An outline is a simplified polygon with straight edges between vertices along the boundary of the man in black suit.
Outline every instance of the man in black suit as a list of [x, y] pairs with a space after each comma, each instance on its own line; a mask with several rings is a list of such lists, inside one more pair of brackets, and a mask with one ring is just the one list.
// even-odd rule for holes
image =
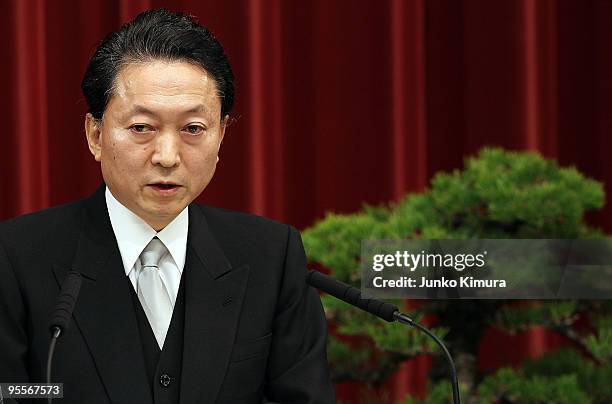
[[191, 204], [211, 180], [233, 101], [233, 77], [222, 47], [206, 29], [187, 16], [163, 10], [147, 11], [108, 37], [99, 46], [89, 64], [82, 85], [89, 108], [85, 123], [88, 144], [94, 158], [100, 162], [105, 184], [88, 199], [10, 220], [0, 225], [0, 383], [44, 382], [49, 336], [48, 323], [59, 289], [69, 270], [79, 271], [83, 279], [71, 326], [58, 342], [53, 363], [53, 382], [64, 382], [64, 403], [260, 403], [264, 400], [287, 403], [329, 403], [335, 401], [325, 358], [326, 324], [318, 294], [305, 283], [305, 257], [299, 234], [294, 228], [254, 216]]

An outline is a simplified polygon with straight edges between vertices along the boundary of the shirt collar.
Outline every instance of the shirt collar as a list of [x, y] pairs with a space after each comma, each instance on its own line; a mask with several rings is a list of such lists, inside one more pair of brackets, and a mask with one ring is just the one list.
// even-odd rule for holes
[[141, 253], [153, 237], [158, 237], [164, 244], [168, 250], [181, 274], [185, 263], [188, 228], [188, 208], [183, 209], [175, 219], [159, 232], [157, 232], [143, 220], [123, 205], [115, 198], [107, 187], [105, 193], [105, 197], [110, 220], [117, 241], [126, 275], [130, 273]]

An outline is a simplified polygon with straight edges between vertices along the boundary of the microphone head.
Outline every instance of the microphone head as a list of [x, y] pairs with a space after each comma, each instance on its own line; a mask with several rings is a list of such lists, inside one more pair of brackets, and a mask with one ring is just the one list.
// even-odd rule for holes
[[80, 289], [82, 281], [81, 273], [74, 271], [70, 271], [63, 283], [50, 323], [50, 330], [53, 335], [58, 327], [61, 334], [68, 328], [72, 314]]

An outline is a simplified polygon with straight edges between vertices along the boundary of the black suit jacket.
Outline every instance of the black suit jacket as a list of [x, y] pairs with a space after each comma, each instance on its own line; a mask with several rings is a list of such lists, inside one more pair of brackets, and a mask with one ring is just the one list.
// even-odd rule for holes
[[[185, 317], [180, 399], [181, 404], [222, 402], [235, 403], [260, 403], [264, 395], [268, 400], [285, 403], [329, 403], [335, 401], [326, 363], [326, 324], [317, 292], [305, 284], [305, 259], [299, 233], [293, 228], [258, 217], [199, 205], [190, 205], [189, 210], [189, 229], [185, 270]], [[44, 382], [49, 336], [48, 323], [62, 282], [70, 269], [81, 272], [83, 281], [70, 328], [58, 343], [53, 364], [53, 380], [64, 383], [65, 403], [148, 403], [152, 400], [141, 349], [135, 314], [116, 241], [109, 219], [104, 197], [103, 186], [93, 196], [85, 200], [13, 219], [0, 224], [0, 382]]]

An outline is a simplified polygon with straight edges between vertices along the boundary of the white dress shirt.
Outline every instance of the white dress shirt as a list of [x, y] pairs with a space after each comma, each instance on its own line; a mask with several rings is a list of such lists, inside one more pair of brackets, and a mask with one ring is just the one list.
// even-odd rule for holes
[[139, 257], [146, 246], [154, 237], [158, 237], [163, 243], [169, 252], [162, 257], [158, 265], [163, 283], [169, 293], [172, 305], [174, 308], [185, 262], [188, 230], [188, 211], [187, 207], [171, 222], [165, 228], [158, 232], [114, 198], [107, 186], [105, 194], [106, 202], [112, 227], [117, 241], [125, 272], [136, 291], [137, 275], [141, 266]]

